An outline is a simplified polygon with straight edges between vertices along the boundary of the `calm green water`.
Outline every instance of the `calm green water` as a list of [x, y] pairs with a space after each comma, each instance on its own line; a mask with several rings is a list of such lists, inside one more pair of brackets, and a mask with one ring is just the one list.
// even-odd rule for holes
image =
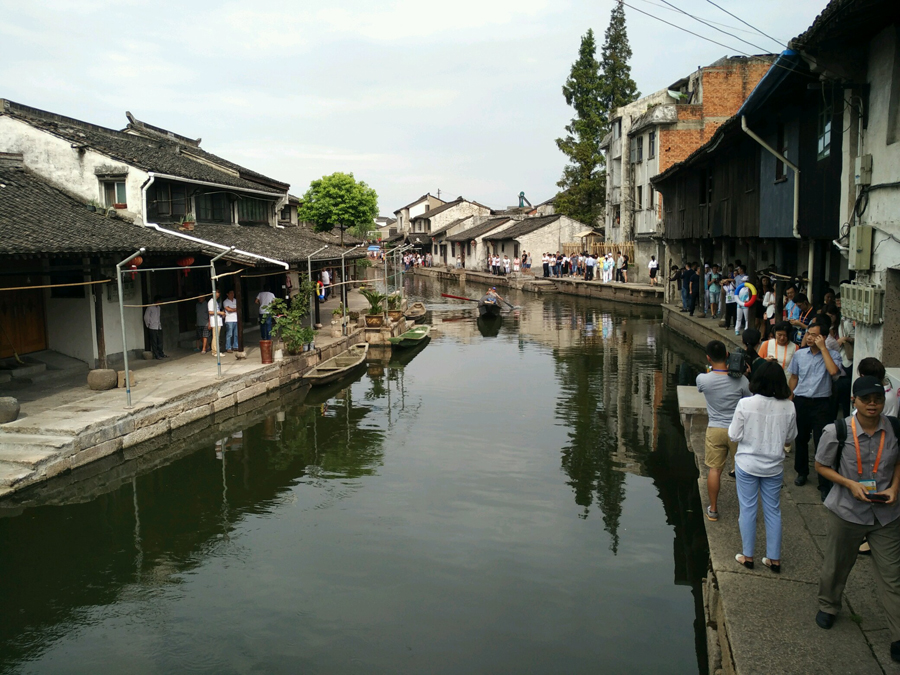
[[369, 364], [345, 389], [291, 393], [227, 427], [212, 429], [155, 454], [156, 469], [143, 460], [29, 497], [32, 505], [0, 504], [0, 673], [704, 673], [706, 661], [700, 583], [708, 560], [694, 468], [677, 419], [675, 384], [692, 376], [690, 348], [662, 328], [658, 311], [567, 298], [512, 294], [522, 309], [497, 327], [476, 323], [472, 309], [440, 298], [441, 291], [476, 297], [483, 289], [447, 287], [407, 278], [408, 291], [428, 303], [436, 335], [420, 353]]

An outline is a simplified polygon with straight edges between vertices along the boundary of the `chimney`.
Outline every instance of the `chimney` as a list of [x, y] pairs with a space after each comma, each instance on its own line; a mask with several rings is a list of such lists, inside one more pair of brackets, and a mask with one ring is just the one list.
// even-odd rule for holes
[[22, 153], [18, 153], [0, 152], [0, 168], [4, 169], [11, 168], [15, 168], [20, 169], [24, 168], [23, 155]]

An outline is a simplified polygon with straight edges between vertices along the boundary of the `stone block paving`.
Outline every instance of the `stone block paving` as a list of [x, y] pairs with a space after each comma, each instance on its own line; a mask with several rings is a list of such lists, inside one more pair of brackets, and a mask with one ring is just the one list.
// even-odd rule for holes
[[[831, 631], [821, 630], [816, 624], [818, 582], [824, 546], [826, 511], [817, 488], [814, 467], [810, 472], [810, 481], [803, 487], [794, 486], [793, 455], [787, 455], [781, 504], [783, 535], [781, 575], [775, 575], [762, 564], [765, 548], [765, 528], [760, 504], [754, 570], [748, 570], [734, 560], [735, 554], [743, 552], [738, 522], [739, 507], [734, 479], [724, 474], [718, 502], [718, 522], [704, 520], [709, 544], [711, 569], [717, 583], [729, 645], [735, 673], [746, 673], [900, 673], [900, 664], [893, 662], [889, 653], [890, 639], [883, 610], [878, 600], [872, 560], [867, 556], [860, 556], [845, 588], [844, 605]], [[703, 462], [705, 433], [707, 421], [703, 396], [693, 387], [678, 387], [679, 405], [689, 447], [694, 454], [700, 471], [699, 488], [703, 511], [709, 505], [706, 481], [708, 470]], [[733, 458], [729, 458], [728, 470], [733, 468]]]

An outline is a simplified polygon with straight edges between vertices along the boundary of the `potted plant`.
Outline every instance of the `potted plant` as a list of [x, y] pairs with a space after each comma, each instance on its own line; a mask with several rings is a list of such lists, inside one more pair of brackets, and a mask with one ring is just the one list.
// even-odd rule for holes
[[367, 327], [374, 328], [380, 328], [384, 323], [384, 318], [383, 314], [384, 310], [383, 304], [385, 300], [386, 295], [373, 289], [363, 289], [359, 292], [365, 297], [369, 304], [369, 312], [365, 318]]
[[127, 204], [125, 203], [113, 203], [113, 208], [121, 210], [127, 208]]
[[302, 320], [308, 312], [307, 300], [301, 293], [293, 297], [290, 304], [281, 298], [277, 298], [268, 306], [268, 312], [275, 317], [275, 333], [284, 344], [285, 350], [290, 354], [298, 354], [305, 351], [306, 345], [314, 340], [315, 330], [302, 326]]
[[189, 231], [193, 231], [196, 220], [193, 213], [186, 213], [184, 217], [179, 220], [179, 229]]
[[387, 296], [388, 315], [392, 321], [398, 322], [403, 316], [403, 312], [401, 308], [402, 297], [397, 293]]
[[97, 212], [98, 210], [103, 208], [97, 200], [91, 199], [86, 206], [90, 212]]
[[299, 339], [302, 340], [303, 347], [303, 351], [311, 351], [315, 349], [314, 341], [315, 339], [315, 330], [310, 327], [305, 327], [300, 329], [299, 334]]

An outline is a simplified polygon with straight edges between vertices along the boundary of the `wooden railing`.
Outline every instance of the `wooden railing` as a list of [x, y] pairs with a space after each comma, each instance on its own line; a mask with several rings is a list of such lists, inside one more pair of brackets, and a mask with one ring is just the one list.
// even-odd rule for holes
[[634, 242], [615, 243], [607, 242], [585, 244], [577, 243], [564, 243], [562, 251], [567, 255], [571, 255], [576, 253], [580, 253], [586, 250], [591, 254], [602, 256], [608, 253], [612, 253], [615, 258], [621, 253], [627, 255], [630, 262], [634, 263], [635, 259], [634, 252]]

